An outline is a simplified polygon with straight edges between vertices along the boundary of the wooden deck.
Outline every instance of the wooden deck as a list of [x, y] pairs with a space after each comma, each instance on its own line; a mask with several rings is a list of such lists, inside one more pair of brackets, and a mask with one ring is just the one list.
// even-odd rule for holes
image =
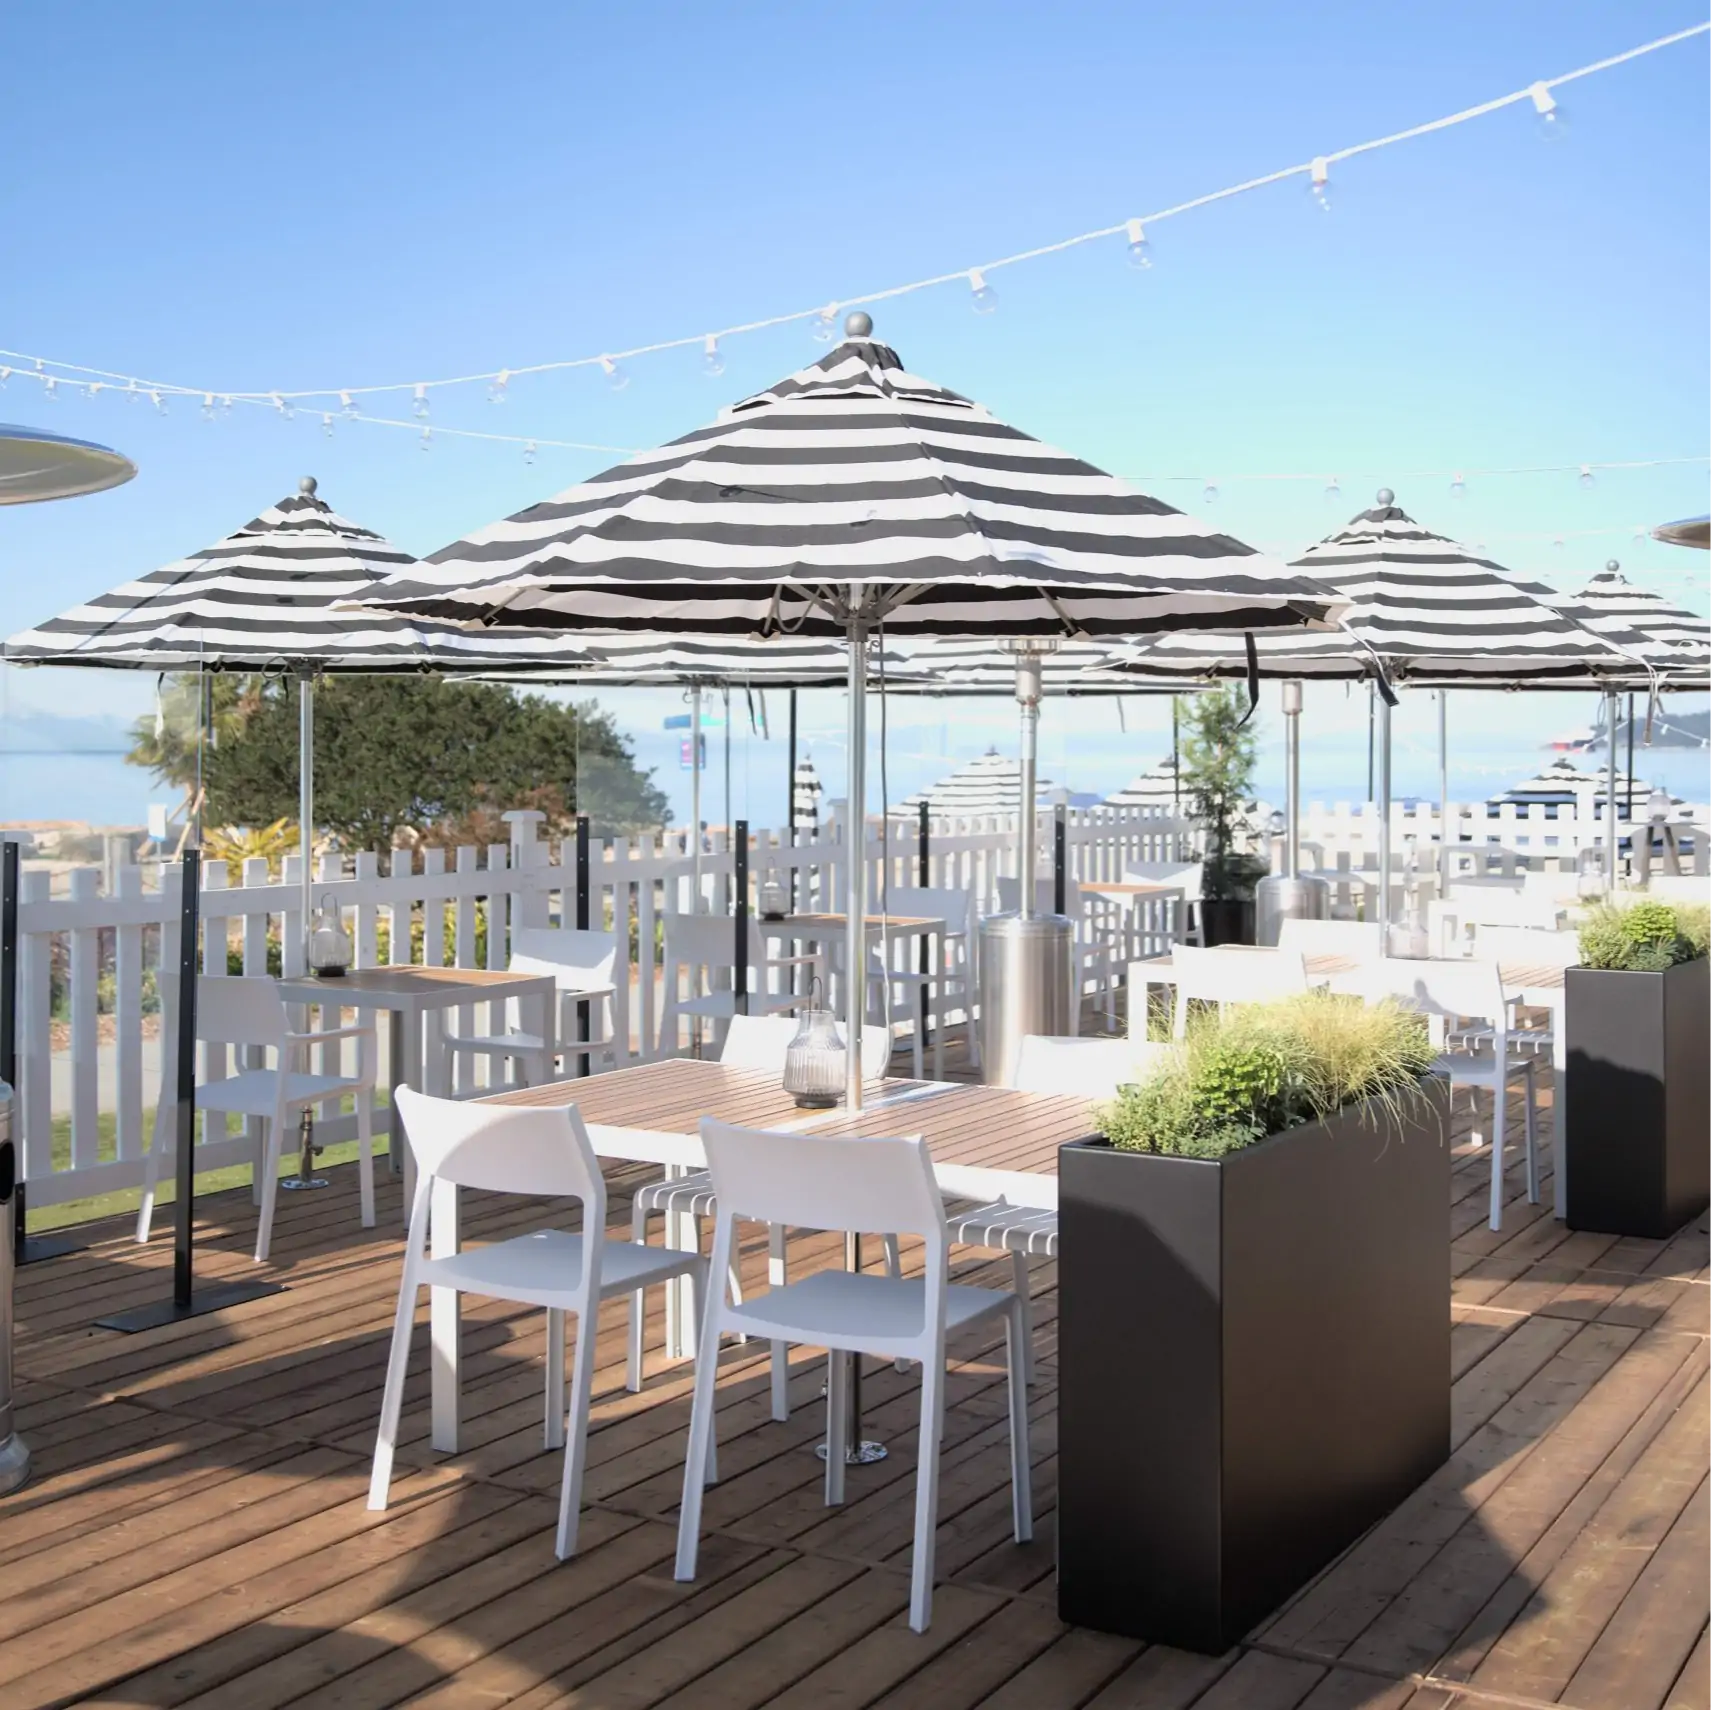
[[[1441, 1473], [1240, 1647], [1214, 1660], [1060, 1626], [1053, 1596], [1055, 1293], [1052, 1265], [1034, 1269], [1040, 1383], [1033, 1403], [1037, 1542], [1019, 1549], [1008, 1538], [1001, 1348], [955, 1343], [941, 1487], [940, 1577], [932, 1632], [913, 1636], [905, 1625], [917, 1377], [869, 1365], [868, 1430], [890, 1443], [889, 1461], [851, 1474], [849, 1505], [833, 1513], [820, 1504], [818, 1358], [799, 1357], [790, 1424], [768, 1421], [764, 1353], [748, 1347], [726, 1353], [720, 1430], [722, 1483], [709, 1492], [700, 1581], [679, 1587], [670, 1572], [689, 1394], [688, 1373], [652, 1357], [643, 1396], [622, 1392], [621, 1315], [611, 1314], [602, 1341], [581, 1556], [558, 1565], [550, 1552], [559, 1457], [540, 1448], [540, 1315], [472, 1301], [465, 1316], [465, 1451], [444, 1461], [426, 1446], [426, 1369], [413, 1371], [392, 1510], [370, 1516], [363, 1500], [397, 1275], [398, 1188], [386, 1178], [377, 1230], [358, 1229], [351, 1170], [325, 1194], [280, 1196], [274, 1266], [288, 1293], [132, 1338], [90, 1328], [93, 1317], [169, 1290], [166, 1241], [141, 1252], [111, 1223], [89, 1250], [20, 1273], [22, 1428], [36, 1453], [34, 1483], [0, 1505], [0, 1710], [42, 1705], [165, 1706], [709, 1706], [1189, 1710], [1487, 1710], [1562, 1703], [1588, 1710], [1707, 1710], [1707, 1240], [1703, 1223], [1666, 1244], [1569, 1234], [1513, 1191], [1502, 1234], [1484, 1228], [1485, 1157], [1462, 1148], [1454, 1182], [1454, 1457]], [[204, 1203], [203, 1277], [249, 1275], [254, 1212], [241, 1192]], [[542, 1208], [476, 1200], [465, 1211], [466, 1240], [539, 1221]], [[797, 1241], [797, 1264], [838, 1261], [835, 1241]], [[613, 1216], [627, 1226], [630, 1172], [614, 1172]], [[958, 1271], [978, 1279], [987, 1261], [967, 1252]]]

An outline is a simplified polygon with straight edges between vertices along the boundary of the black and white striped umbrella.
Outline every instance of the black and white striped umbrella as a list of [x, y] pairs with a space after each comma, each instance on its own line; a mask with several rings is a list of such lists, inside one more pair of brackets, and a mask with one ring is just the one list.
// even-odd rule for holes
[[[1387, 488], [1373, 506], [1292, 562], [1349, 598], [1343, 632], [1258, 635], [1253, 640], [1261, 674], [1277, 677], [1362, 677], [1381, 671], [1393, 682], [1495, 681], [1505, 683], [1584, 678], [1591, 672], [1632, 675], [1636, 663], [1552, 604], [1544, 589], [1521, 582], [1503, 567], [1421, 526], [1398, 506]], [[1117, 664], [1121, 671], [1164, 677], [1243, 677], [1249, 672], [1244, 644], [1230, 638], [1165, 636], [1136, 648]]]
[[1162, 808], [1173, 812], [1180, 807], [1182, 799], [1175, 760], [1168, 754], [1152, 768], [1140, 774], [1121, 790], [1104, 799], [1102, 806]]
[[560, 666], [583, 656], [583, 650], [556, 637], [473, 634], [450, 625], [346, 606], [414, 562], [409, 554], [331, 510], [307, 477], [296, 494], [283, 499], [223, 540], [8, 639], [3, 656], [12, 663], [156, 669], [458, 672]]
[[1563, 614], [1609, 643], [1641, 658], [1669, 682], [1686, 675], [1702, 681], [1711, 669], [1711, 622], [1665, 600], [1662, 596], [1627, 582], [1614, 558], [1578, 592], [1554, 601]]
[[[852, 623], [885, 624], [888, 637], [1133, 635], [1169, 629], [1290, 627], [1331, 614], [1339, 602], [1303, 575], [1067, 454], [1033, 440], [960, 395], [908, 373], [892, 349], [855, 335], [817, 364], [722, 412], [716, 421], [447, 547], [394, 578], [377, 596], [388, 606], [432, 617], [529, 627], [846, 638]], [[852, 334], [865, 334], [865, 317], [852, 317]]]
[[[916, 811], [924, 801], [934, 816], [946, 818], [1017, 813], [1022, 801], [1022, 770], [1020, 761], [991, 749], [958, 768], [927, 790], [918, 791], [900, 804], [900, 811]], [[1050, 779], [1037, 779], [1036, 799], [1043, 798], [1050, 787]]]
[[820, 805], [823, 794], [823, 786], [811, 757], [804, 755], [796, 762], [792, 782], [793, 826], [798, 835], [816, 836], [819, 828]]

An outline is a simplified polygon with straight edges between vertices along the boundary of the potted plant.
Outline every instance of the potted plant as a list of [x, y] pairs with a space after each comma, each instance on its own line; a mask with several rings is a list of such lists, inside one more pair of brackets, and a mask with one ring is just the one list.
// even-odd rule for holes
[[1241, 846], [1246, 838], [1255, 760], [1255, 735], [1243, 694], [1232, 686], [1190, 697], [1182, 714], [1183, 731], [1180, 781], [1203, 838], [1203, 868], [1200, 917], [1205, 945], [1255, 942], [1254, 886], [1267, 869], [1263, 859]]
[[1711, 1123], [1706, 1044], [1711, 1034], [1711, 964], [1706, 959], [1711, 917], [1706, 908], [1645, 899], [1622, 905], [1602, 904], [1592, 908], [1579, 933], [1580, 965], [1565, 970], [1566, 1071], [1562, 1100], [1567, 1181], [1566, 1221], [1573, 1229], [1665, 1239], [1705, 1209], [1711, 1194], [1707, 1136]]
[[1219, 1654], [1399, 1501], [1448, 1457], [1450, 1441], [1449, 1159], [1446, 1085], [1425, 1075], [1433, 1055], [1421, 1018], [1400, 1008], [1317, 992], [1200, 1021], [1162, 1069], [1093, 1115], [1097, 1132], [1060, 1149], [1059, 1613], [1065, 1622]]

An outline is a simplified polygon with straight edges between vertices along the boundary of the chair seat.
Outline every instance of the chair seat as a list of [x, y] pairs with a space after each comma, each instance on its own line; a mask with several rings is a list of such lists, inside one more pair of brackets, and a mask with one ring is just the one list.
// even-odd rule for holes
[[1058, 1254], [1058, 1215], [1056, 1211], [1010, 1205], [1001, 1201], [982, 1205], [967, 1204], [947, 1206], [947, 1232], [952, 1243], [1053, 1258]]
[[1533, 1060], [1531, 1054], [1519, 1056], [1511, 1054], [1501, 1068], [1492, 1050], [1476, 1048], [1465, 1052], [1449, 1052], [1437, 1058], [1429, 1072], [1449, 1078], [1454, 1083], [1493, 1087], [1506, 1082], [1510, 1075], [1530, 1070]]
[[664, 1179], [646, 1184], [635, 1191], [633, 1202], [634, 1207], [646, 1213], [677, 1214], [709, 1218], [716, 1214], [716, 1197], [709, 1172], [699, 1171], [681, 1177]]
[[739, 1014], [763, 1014], [800, 1007], [808, 1001], [804, 994], [751, 992], [747, 995], [747, 1011], [738, 1009], [736, 994], [727, 991], [706, 994], [681, 1000], [676, 1007], [679, 1014], [714, 1019], [730, 1019]]
[[[278, 1099], [278, 1070], [254, 1069], [197, 1086], [196, 1106], [204, 1110], [255, 1117], [267, 1117], [273, 1115]], [[354, 1078], [306, 1073], [290, 1073], [286, 1075], [285, 1098], [286, 1105], [301, 1105], [360, 1090], [364, 1083]]]
[[[496, 1244], [467, 1248], [450, 1257], [425, 1261], [420, 1275], [421, 1283], [558, 1309], [574, 1305], [583, 1267], [584, 1237], [578, 1233], [543, 1228]], [[694, 1271], [701, 1263], [699, 1255], [676, 1249], [606, 1238], [602, 1254], [601, 1294], [603, 1299]]]
[[[768, 1291], [752, 1302], [726, 1308], [725, 1327], [761, 1340], [780, 1340], [884, 1356], [914, 1352], [923, 1330], [927, 1298], [925, 1280], [828, 1270]], [[1009, 1292], [952, 1284], [947, 1289], [946, 1334], [981, 1318], [1008, 1310]]]
[[449, 1034], [442, 1036], [446, 1048], [494, 1052], [527, 1053], [544, 1051], [545, 1045], [541, 1036], [521, 1031], [509, 1031], [502, 1035], [473, 1035], [469, 1036]]

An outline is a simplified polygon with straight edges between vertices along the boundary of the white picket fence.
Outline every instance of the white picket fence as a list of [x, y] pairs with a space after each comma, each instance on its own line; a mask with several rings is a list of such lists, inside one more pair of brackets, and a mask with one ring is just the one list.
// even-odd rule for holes
[[[161, 1076], [163, 1027], [144, 1023], [160, 970], [177, 967], [178, 867], [119, 868], [108, 891], [93, 865], [55, 886], [46, 872], [25, 870], [21, 889], [17, 1115], [29, 1201], [37, 1209], [140, 1184]], [[330, 897], [352, 929], [357, 967], [416, 963], [503, 968], [512, 926], [575, 924], [575, 844], [549, 845], [538, 839], [539, 813], [510, 813], [510, 843], [322, 858], [314, 888], [315, 905]], [[662, 913], [692, 907], [693, 861], [683, 833], [595, 842], [590, 851], [589, 922], [619, 934], [615, 1048], [593, 1067], [619, 1067], [657, 1057], [662, 984], [658, 929]], [[204, 973], [264, 974], [272, 961], [288, 975], [302, 972], [301, 874], [293, 857], [273, 882], [264, 860], [245, 861], [238, 873], [213, 860], [203, 868]], [[1119, 878], [1127, 861], [1176, 859], [1187, 846], [1188, 825], [1150, 808], [1072, 813], [1066, 831], [1071, 871], [1082, 878]], [[994, 905], [998, 878], [1019, 866], [1014, 816], [932, 823], [925, 883], [967, 891], [983, 911]], [[779, 831], [751, 831], [750, 880], [758, 887], [772, 866], [803, 909], [840, 907], [843, 844], [835, 821], [816, 839], [792, 847]], [[922, 884], [916, 821], [868, 827], [869, 893], [877, 909], [885, 884]], [[735, 859], [724, 832], [707, 837], [701, 862], [703, 908], [730, 913]], [[255, 1137], [207, 1124], [197, 1147], [199, 1170], [251, 1160]], [[355, 1132], [349, 1114], [322, 1119], [318, 1138], [331, 1144]], [[227, 1050], [204, 1046], [203, 1078], [228, 1073]], [[1042, 872], [1050, 872], [1052, 827], [1041, 825]], [[474, 1031], [476, 1005], [457, 1013], [459, 1031]], [[1156, 929], [1139, 952], [1165, 948]], [[55, 1051], [55, 1017], [70, 1036]]]

